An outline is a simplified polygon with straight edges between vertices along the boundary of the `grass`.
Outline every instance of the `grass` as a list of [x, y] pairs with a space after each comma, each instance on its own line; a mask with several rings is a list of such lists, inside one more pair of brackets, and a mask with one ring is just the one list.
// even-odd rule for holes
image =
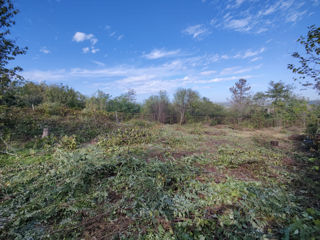
[[[272, 129], [258, 130], [233, 130], [224, 125], [214, 127], [196, 124], [183, 126], [173, 125], [157, 125], [146, 122], [141, 123], [133, 121], [122, 125], [117, 129], [104, 133], [89, 144], [77, 144], [77, 136], [64, 137], [56, 143], [50, 142], [33, 144], [32, 147], [16, 150], [16, 156], [2, 155], [0, 161], [0, 239], [7, 239], [257, 239], [320, 239], [320, 201], [319, 170], [314, 167], [319, 160], [316, 156], [301, 150], [298, 142], [288, 140], [291, 130]], [[279, 147], [270, 146], [270, 140], [279, 140]]]

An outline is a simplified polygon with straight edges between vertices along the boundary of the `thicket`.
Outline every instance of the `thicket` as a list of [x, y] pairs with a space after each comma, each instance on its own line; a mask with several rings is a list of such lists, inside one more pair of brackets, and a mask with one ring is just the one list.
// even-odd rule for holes
[[269, 127], [283, 127], [298, 126], [307, 129], [306, 133], [314, 136], [318, 133], [319, 119], [318, 105], [308, 103], [306, 99], [295, 96], [290, 86], [280, 82], [270, 82], [270, 88], [265, 92], [259, 92], [253, 95], [249, 91], [250, 87], [245, 79], [240, 79], [231, 90], [232, 98], [228, 107], [214, 103], [206, 97], [201, 97], [198, 92], [188, 89], [177, 89], [172, 102], [165, 91], [160, 91], [158, 95], [153, 95], [140, 104], [135, 101], [136, 94], [132, 90], [116, 98], [99, 90], [93, 97], [87, 97], [69, 87], [62, 85], [56, 85], [38, 84], [30, 82], [25, 82], [15, 86], [15, 89], [11, 91], [10, 101], [4, 99], [8, 104], [2, 106], [1, 111], [2, 133], [14, 132], [18, 136], [22, 130], [31, 134], [35, 131], [39, 134], [44, 126], [55, 129], [53, 122], [67, 122], [62, 119], [67, 116], [82, 119], [89, 116], [93, 119], [99, 119], [103, 116], [110, 121], [117, 122], [133, 119], [139, 119], [172, 124], [177, 123], [181, 124], [203, 122], [211, 125], [224, 124], [229, 124], [235, 127], [260, 128]]

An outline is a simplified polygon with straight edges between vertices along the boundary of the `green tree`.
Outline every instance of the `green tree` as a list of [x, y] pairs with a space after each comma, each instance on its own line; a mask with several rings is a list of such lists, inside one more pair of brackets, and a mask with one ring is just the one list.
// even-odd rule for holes
[[179, 124], [181, 125], [185, 120], [186, 114], [199, 99], [199, 94], [191, 89], [178, 89], [174, 95], [174, 105], [179, 114]]
[[107, 111], [110, 112], [119, 112], [128, 114], [132, 114], [139, 113], [140, 111], [140, 105], [135, 102], [136, 96], [134, 90], [129, 90], [128, 92], [108, 101], [107, 107]]
[[146, 100], [144, 104], [143, 109], [146, 114], [152, 115], [153, 120], [163, 123], [165, 123], [167, 118], [170, 113], [170, 104], [169, 99], [166, 92], [164, 91], [160, 91], [158, 95], [155, 95], [151, 96]]
[[195, 121], [201, 121], [205, 120], [212, 119], [217, 123], [221, 123], [222, 121], [225, 117], [225, 111], [223, 106], [214, 103], [207, 98], [205, 97], [200, 98], [197, 101], [193, 103], [189, 112], [191, 116], [187, 116], [195, 119], [193, 120]]
[[24, 78], [17, 73], [23, 69], [19, 66], [11, 67], [13, 68], [8, 67], [8, 63], [13, 60], [14, 60], [16, 56], [26, 53], [27, 48], [21, 48], [17, 46], [15, 41], [9, 38], [10, 33], [10, 28], [15, 24], [14, 17], [18, 12], [14, 7], [10, 0], [0, 0], [0, 62], [0, 101], [2, 105], [7, 103], [8, 99], [12, 98], [13, 94], [12, 88], [16, 87], [19, 81]]
[[19, 88], [18, 95], [18, 96], [21, 100], [23, 105], [25, 106], [32, 107], [34, 110], [34, 107], [42, 103], [43, 103], [45, 95], [45, 91], [47, 87], [45, 84], [38, 84], [31, 82], [26, 82], [23, 86]]
[[88, 109], [90, 111], [106, 111], [107, 109], [107, 104], [110, 99], [111, 99], [111, 95], [107, 94], [102, 91], [98, 90], [97, 93], [86, 101], [86, 109]]
[[317, 26], [313, 25], [308, 28], [309, 30], [306, 37], [302, 35], [297, 41], [304, 46], [305, 53], [301, 53], [295, 52], [291, 55], [298, 60], [299, 64], [297, 66], [293, 64], [289, 64], [288, 67], [294, 73], [299, 74], [298, 78], [303, 81], [300, 83], [304, 86], [311, 86], [317, 90], [318, 94], [320, 94], [320, 35], [320, 27], [315, 27]]
[[48, 103], [52, 103], [71, 108], [84, 108], [85, 106], [85, 96], [71, 88], [67, 86], [61, 85], [51, 85], [46, 88], [45, 95], [45, 102]]
[[290, 85], [286, 85], [282, 82], [281, 81], [277, 82], [271, 81], [270, 86], [266, 92], [266, 95], [271, 102], [272, 109], [276, 122], [274, 125], [281, 126], [284, 118], [284, 116], [286, 113], [286, 105], [292, 94], [292, 88]]

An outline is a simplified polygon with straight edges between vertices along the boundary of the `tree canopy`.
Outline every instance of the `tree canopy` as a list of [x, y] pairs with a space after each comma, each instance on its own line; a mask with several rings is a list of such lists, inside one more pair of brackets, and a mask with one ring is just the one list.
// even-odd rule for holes
[[17, 55], [25, 54], [27, 49], [28, 48], [21, 48], [17, 46], [15, 41], [9, 38], [10, 33], [10, 28], [15, 24], [14, 17], [18, 12], [14, 7], [10, 0], [0, 0], [0, 61], [0, 101], [5, 103], [5, 97], [10, 91], [10, 85], [17, 83], [12, 81], [22, 79], [22, 77], [17, 73], [23, 69], [19, 66], [11, 67], [13, 68], [8, 67], [8, 63], [13, 60], [14, 60]]
[[288, 68], [292, 70], [292, 72], [299, 75], [298, 78], [300, 79], [303, 86], [311, 86], [317, 90], [318, 94], [320, 94], [320, 35], [320, 27], [315, 27], [317, 26], [313, 25], [308, 28], [309, 30], [306, 37], [302, 35], [297, 41], [303, 45], [305, 52], [303, 53], [293, 52], [292, 56], [297, 59], [299, 63], [298, 65], [290, 64], [289, 63]]

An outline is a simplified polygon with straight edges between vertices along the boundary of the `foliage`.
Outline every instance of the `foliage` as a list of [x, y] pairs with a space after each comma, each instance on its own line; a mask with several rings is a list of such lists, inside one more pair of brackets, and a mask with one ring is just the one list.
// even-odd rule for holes
[[26, 53], [26, 48], [21, 48], [17, 46], [15, 41], [7, 37], [10, 35], [10, 28], [15, 24], [14, 17], [18, 12], [14, 7], [10, 0], [0, 0], [0, 30], [1, 28], [0, 37], [0, 105], [9, 104], [14, 96], [12, 93], [17, 84], [17, 81], [23, 78], [17, 73], [23, 69], [18, 66], [11, 68], [6, 67], [10, 61], [14, 60], [16, 56]]
[[108, 147], [106, 148], [112, 147], [128, 145], [146, 143], [150, 143], [152, 139], [152, 132], [148, 129], [135, 127], [133, 128], [119, 128], [109, 133], [106, 139], [102, 140], [99, 144]]
[[107, 103], [111, 97], [110, 95], [103, 92], [99, 90], [98, 89], [97, 93], [86, 101], [86, 109], [88, 109], [90, 111], [106, 111], [107, 109]]
[[174, 105], [177, 110], [179, 114], [179, 123], [180, 125], [185, 121], [185, 117], [187, 113], [196, 103], [199, 99], [199, 94], [191, 89], [178, 89], [174, 95]]
[[[298, 60], [300, 66], [296, 66], [292, 64], [289, 64], [288, 67], [294, 73], [298, 74], [300, 79], [303, 81], [302, 84], [304, 86], [311, 86], [318, 91], [320, 95], [320, 71], [319, 67], [320, 61], [320, 27], [315, 27], [317, 26], [313, 25], [308, 28], [309, 29], [306, 37], [302, 35], [297, 41], [303, 46], [305, 51], [303, 54], [295, 52], [291, 55]], [[311, 83], [310, 80], [314, 80]]]
[[[199, 239], [278, 239], [282, 238], [299, 239], [315, 239], [320, 233], [318, 201], [319, 184], [308, 178], [317, 174], [316, 170], [310, 169], [308, 159], [299, 154], [296, 158], [303, 162], [306, 171], [289, 169], [284, 164], [284, 159], [290, 156], [287, 150], [274, 149], [248, 141], [248, 131], [243, 137], [241, 132], [224, 129], [225, 135], [205, 135], [209, 132], [218, 133], [216, 128], [194, 125], [201, 131], [190, 131], [189, 126], [163, 126], [159, 129], [155, 126], [133, 127], [134, 120], [101, 137], [102, 141], [85, 147], [78, 145], [79, 135], [61, 137], [59, 146], [55, 147], [49, 138], [40, 140], [52, 145], [49, 150], [40, 149], [22, 150], [15, 156], [0, 156], [0, 169], [2, 176], [0, 180], [0, 239], [7, 239]], [[166, 151], [180, 152], [182, 146], [190, 150], [191, 145], [205, 153], [183, 156], [171, 154]], [[220, 139], [230, 144], [220, 144], [214, 154], [207, 154], [212, 150], [212, 146], [204, 148], [207, 144]], [[149, 150], [153, 150], [163, 147], [163, 155], [150, 155]], [[234, 174], [245, 170], [246, 178]], [[294, 186], [303, 186], [300, 191]], [[237, 142], [242, 142], [237, 146], [232, 146]], [[267, 141], [262, 135], [259, 139]]]
[[47, 86], [47, 88], [45, 92], [45, 102], [50, 103], [54, 103], [71, 108], [77, 108], [81, 109], [84, 108], [84, 103], [85, 97], [81, 94], [73, 89], [63, 85], [50, 85], [52, 86]]
[[79, 143], [88, 142], [102, 133], [110, 131], [113, 127], [109, 114], [99, 113], [91, 114], [54, 105], [54, 109], [51, 104], [50, 109], [44, 109], [43, 106], [34, 110], [27, 108], [11, 108], [5, 116], [2, 131], [5, 134], [10, 134], [13, 141], [26, 141], [41, 136], [44, 127], [49, 128], [49, 133], [54, 136], [60, 138], [66, 135], [69, 136], [76, 134]]
[[63, 136], [60, 141], [59, 146], [62, 148], [69, 150], [75, 150], [77, 148], [77, 144], [76, 137], [75, 135], [71, 136]]
[[151, 115], [152, 119], [152, 120], [164, 123], [168, 122], [168, 119], [172, 113], [171, 110], [172, 107], [170, 105], [169, 99], [166, 92], [165, 91], [161, 91], [160, 90], [159, 95], [150, 96], [145, 102], [143, 108], [145, 114], [150, 115]]
[[127, 93], [110, 100], [107, 105], [107, 111], [112, 112], [118, 112], [125, 113], [133, 115], [140, 112], [140, 105], [135, 102], [135, 93], [133, 90], [129, 90]]

